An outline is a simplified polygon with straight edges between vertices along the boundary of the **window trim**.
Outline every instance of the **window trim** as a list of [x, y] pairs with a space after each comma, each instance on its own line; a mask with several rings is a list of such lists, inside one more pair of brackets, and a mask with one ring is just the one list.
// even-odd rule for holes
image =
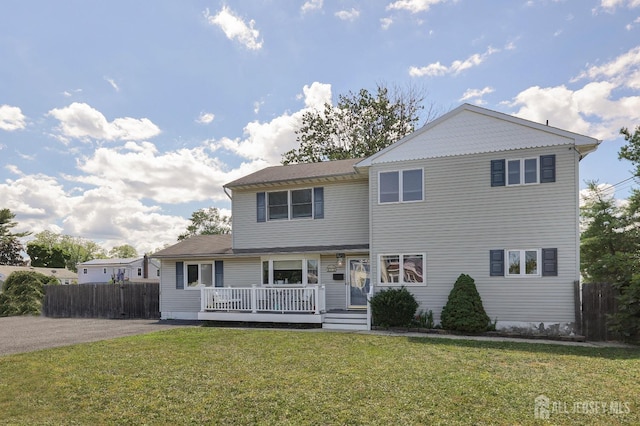
[[[324, 219], [324, 187], [304, 187], [302, 188], [297, 188], [259, 192], [257, 194], [257, 207], [258, 213], [257, 218], [257, 222], [264, 222], [294, 220], [307, 220]], [[304, 203], [310, 205], [311, 209], [311, 214], [308, 216], [293, 216], [293, 203], [292, 192], [295, 191], [310, 191], [311, 200], [310, 203]], [[280, 218], [270, 219], [270, 206], [269, 202], [270, 194], [284, 192], [287, 192], [287, 217]], [[260, 194], [264, 194], [264, 208], [260, 204]], [[264, 219], [260, 212], [262, 207], [264, 210]]]
[[[388, 287], [408, 286], [417, 287], [427, 286], [427, 275], [426, 270], [427, 254], [424, 252], [407, 252], [401, 253], [399, 252], [395, 253], [387, 252], [378, 254], [377, 272], [377, 276], [378, 285]], [[399, 270], [398, 275], [403, 278], [397, 282], [382, 282], [381, 266], [382, 256], [398, 256], [402, 271]], [[414, 257], [417, 256], [422, 256], [422, 282], [405, 282], [404, 279], [405, 275], [404, 270], [405, 257]]]
[[[215, 282], [215, 260], [210, 261], [196, 262], [183, 262], [183, 272], [184, 290], [199, 290], [202, 288], [214, 288], [216, 283]], [[208, 265], [211, 267], [212, 275], [212, 282], [211, 286], [207, 286], [203, 285], [200, 281], [202, 276], [202, 265]], [[198, 268], [198, 284], [194, 286], [189, 286], [188, 279], [189, 272], [188, 271], [189, 266], [192, 266], [197, 264]]]
[[[538, 248], [534, 248], [520, 249], [513, 248], [511, 249], [504, 249], [504, 263], [505, 261], [504, 270], [504, 276], [508, 278], [538, 278], [542, 276], [542, 254], [541, 256], [542, 249]], [[526, 260], [523, 266], [522, 259], [526, 259], [526, 252], [536, 252], [536, 260], [537, 270], [536, 274], [526, 274]], [[520, 268], [520, 273], [516, 274], [511, 274], [509, 271], [509, 252], [519, 252], [521, 261]]]
[[[293, 286], [319, 285], [321, 282], [321, 262], [320, 255], [272, 255], [270, 256], [262, 256], [260, 259], [260, 275], [259, 282], [261, 286], [266, 287]], [[302, 283], [297, 283], [279, 284], [274, 282], [274, 275], [273, 262], [276, 261], [301, 261], [302, 265]], [[308, 260], [313, 260], [317, 261], [317, 283], [308, 283]], [[264, 262], [268, 262], [269, 271], [268, 278], [269, 283], [265, 284], [263, 275], [264, 269]]]
[[[535, 185], [540, 184], [540, 161], [539, 157], [524, 157], [520, 158], [513, 158], [505, 160], [505, 185], [508, 187], [520, 186]], [[530, 160], [535, 160], [536, 164], [535, 165], [536, 178], [535, 182], [525, 182], [526, 174], [525, 169], [526, 161]], [[510, 183], [509, 164], [514, 161], [518, 161], [520, 170], [519, 171], [519, 175], [520, 183]]]
[[[425, 198], [424, 172], [424, 168], [409, 168], [407, 169], [385, 170], [378, 171], [378, 186], [377, 190], [378, 194], [378, 204], [397, 204], [414, 203], [423, 202]], [[381, 174], [398, 173], [398, 201], [381, 201]], [[420, 171], [421, 179], [420, 178], [421, 188], [420, 199], [414, 200], [404, 200], [404, 176], [405, 172], [411, 172], [414, 171]]]

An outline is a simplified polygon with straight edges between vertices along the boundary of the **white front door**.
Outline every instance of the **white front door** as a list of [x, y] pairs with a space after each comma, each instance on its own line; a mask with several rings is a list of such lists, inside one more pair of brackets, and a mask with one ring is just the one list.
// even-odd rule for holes
[[367, 296], [370, 286], [370, 267], [369, 258], [365, 257], [360, 257], [356, 258], [347, 258], [347, 287], [347, 308], [366, 308], [367, 304]]

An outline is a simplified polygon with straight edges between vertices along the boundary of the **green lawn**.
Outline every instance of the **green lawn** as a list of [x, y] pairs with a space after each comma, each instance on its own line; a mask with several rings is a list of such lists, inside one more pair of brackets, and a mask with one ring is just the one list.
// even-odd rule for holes
[[[300, 331], [205, 328], [176, 329], [144, 335], [9, 356], [0, 357], [0, 424], [382, 424], [640, 424], [640, 349], [572, 347], [540, 344], [483, 342], [443, 339]], [[551, 400], [549, 422], [534, 419], [534, 399], [542, 393]]]

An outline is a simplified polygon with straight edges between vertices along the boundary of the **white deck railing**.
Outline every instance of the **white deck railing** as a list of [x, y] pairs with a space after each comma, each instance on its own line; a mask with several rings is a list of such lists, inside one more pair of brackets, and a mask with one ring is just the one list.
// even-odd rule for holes
[[297, 286], [276, 285], [272, 286], [232, 287], [201, 287], [201, 311], [240, 311], [256, 313], [260, 312], [295, 313], [310, 313], [319, 314], [325, 311], [325, 287], [318, 285]]

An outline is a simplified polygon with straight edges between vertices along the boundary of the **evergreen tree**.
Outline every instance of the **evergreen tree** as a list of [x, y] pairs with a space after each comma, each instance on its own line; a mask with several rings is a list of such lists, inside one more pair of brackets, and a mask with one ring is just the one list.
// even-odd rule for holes
[[24, 260], [21, 254], [23, 247], [19, 239], [30, 234], [29, 232], [17, 233], [12, 233], [11, 230], [18, 224], [14, 220], [16, 215], [6, 208], [4, 209], [0, 209], [0, 265], [11, 265], [18, 266], [24, 264]]

